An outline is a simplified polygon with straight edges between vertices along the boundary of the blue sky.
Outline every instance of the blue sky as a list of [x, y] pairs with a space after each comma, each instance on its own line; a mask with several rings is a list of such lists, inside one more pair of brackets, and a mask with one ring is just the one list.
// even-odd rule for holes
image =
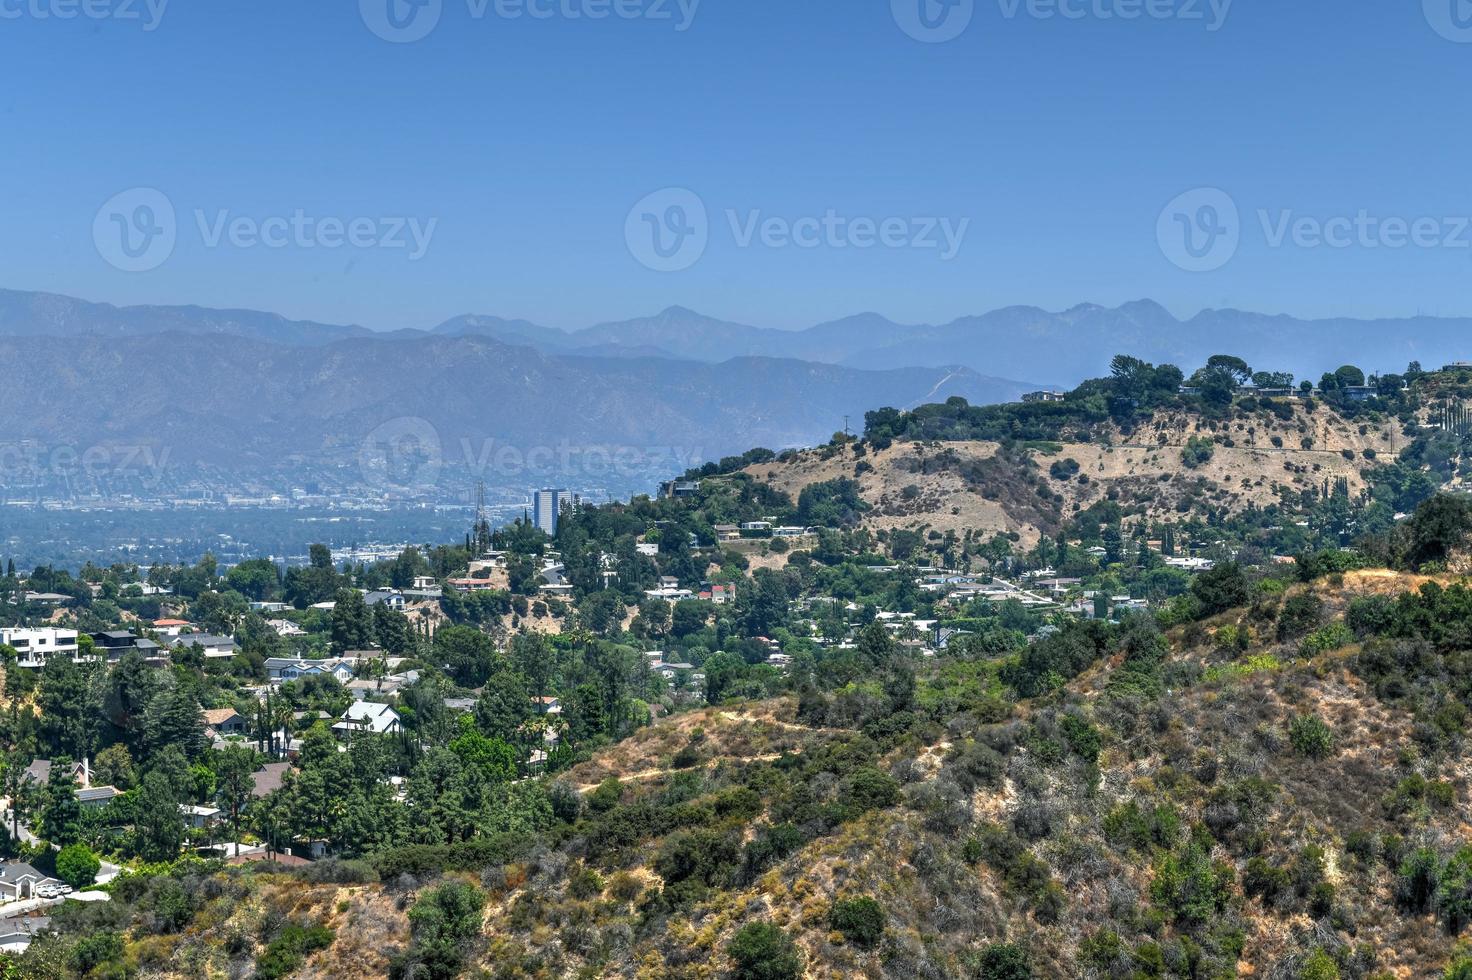
[[[1207, 0], [1064, 0], [1079, 17], [1046, 16], [1048, 1], [977, 0], [964, 32], [940, 44], [913, 39], [901, 27], [920, 0], [702, 0], [689, 19], [676, 0], [556, 0], [551, 18], [472, 13], [479, 0], [444, 0], [434, 30], [414, 43], [388, 43], [368, 28], [390, 0], [172, 0], [156, 19], [143, 0], [92, 0], [94, 16], [58, 19], [81, 0], [0, 0], [1, 285], [115, 301], [240, 306], [381, 328], [430, 325], [460, 312], [493, 313], [567, 328], [682, 305], [738, 321], [792, 328], [871, 309], [905, 322], [936, 322], [1019, 302], [1054, 308], [1153, 297], [1183, 316], [1216, 305], [1309, 315], [1472, 314], [1472, 189], [1465, 95], [1472, 77], [1472, 43], [1446, 0], [1348, 4], [1326, 0], [1234, 0], [1223, 17]], [[691, 190], [706, 211], [706, 248], [692, 265], [667, 273], [645, 267], [625, 233], [635, 203], [667, 187]], [[173, 251], [148, 271], [126, 272], [107, 261], [105, 202], [139, 187], [159, 191], [175, 212]], [[1204, 220], [1195, 197], [1160, 221], [1168, 202], [1197, 188], [1218, 188], [1238, 210], [1235, 251], [1219, 267], [1193, 273], [1172, 262], [1169, 228]], [[325, 249], [321, 231], [290, 232], [282, 248], [259, 245], [249, 231], [296, 216], [360, 223], [360, 244]], [[1375, 229], [1329, 248], [1313, 232], [1363, 213]], [[953, 257], [923, 245], [944, 222], [963, 231]], [[1395, 222], [1429, 218], [1420, 243], [1394, 248]], [[864, 246], [851, 221], [891, 224], [891, 241]], [[429, 232], [424, 250], [380, 246], [407, 238], [410, 220]], [[780, 243], [813, 231], [830, 214], [847, 230], [816, 232], [812, 248]], [[241, 237], [210, 234], [243, 218]], [[631, 17], [588, 18], [617, 4]], [[1160, 16], [1118, 17], [1149, 6]]]

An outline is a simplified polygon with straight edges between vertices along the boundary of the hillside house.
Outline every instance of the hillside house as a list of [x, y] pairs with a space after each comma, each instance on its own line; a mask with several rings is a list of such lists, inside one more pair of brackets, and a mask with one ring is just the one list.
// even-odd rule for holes
[[69, 656], [75, 663], [79, 658], [78, 634], [76, 630], [48, 628], [29, 629], [21, 628], [0, 629], [0, 643], [11, 647], [17, 652], [17, 666], [28, 668], [41, 668], [51, 656]]
[[284, 619], [268, 620], [267, 625], [273, 629], [279, 636], [286, 638], [306, 635], [306, 631], [294, 622]]
[[153, 665], [167, 665], [168, 655], [159, 644], [150, 639], [140, 637], [128, 631], [104, 631], [90, 634], [93, 641], [95, 654], [106, 659], [110, 663], [114, 663], [130, 652], [137, 652]]
[[344, 713], [340, 720], [331, 727], [341, 738], [361, 733], [384, 734], [397, 734], [402, 728], [400, 716], [388, 705], [365, 701], [355, 701]]
[[35, 897], [35, 890], [42, 884], [52, 880], [27, 863], [18, 861], [0, 861], [0, 901], [11, 902]]
[[306, 677], [331, 675], [344, 685], [353, 679], [355, 672], [352, 663], [342, 658], [331, 658], [318, 660], [291, 658], [268, 658], [265, 663], [269, 678], [272, 683], [277, 684]]
[[238, 655], [239, 649], [233, 637], [202, 633], [184, 633], [175, 637], [171, 645], [174, 650], [187, 651], [199, 647], [206, 659], [230, 659]]
[[202, 712], [206, 727], [219, 736], [243, 735], [246, 731], [247, 720], [233, 708], [208, 709]]

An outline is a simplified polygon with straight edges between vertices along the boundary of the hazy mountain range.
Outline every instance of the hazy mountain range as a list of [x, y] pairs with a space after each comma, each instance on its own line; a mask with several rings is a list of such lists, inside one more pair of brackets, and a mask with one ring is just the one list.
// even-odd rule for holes
[[[85, 481], [75, 460], [91, 448], [103, 462], [99, 483], [132, 451], [146, 446], [149, 460], [168, 460], [159, 493], [206, 477], [210, 486], [325, 487], [463, 493], [475, 478], [506, 489], [552, 481], [622, 492], [650, 489], [653, 481], [705, 461], [761, 445], [779, 449], [821, 441], [879, 404], [909, 406], [959, 395], [977, 403], [1013, 399], [1030, 386], [954, 367], [866, 370], [788, 358], [737, 355], [718, 363], [643, 354], [622, 345], [612, 357], [593, 344], [560, 348], [513, 334], [475, 329], [376, 333], [359, 328], [294, 322], [265, 313], [188, 308], [117, 308], [55, 296], [0, 292], [0, 374], [34, 383], [0, 385], [0, 413], [7, 421], [0, 443], [0, 488], [39, 483], [58, 493]], [[131, 469], [119, 484], [133, 491], [140, 485]]]
[[[560, 446], [663, 450], [691, 463], [761, 445], [777, 449], [823, 441], [845, 421], [860, 427], [863, 411], [886, 405], [905, 407], [958, 395], [977, 403], [1011, 400], [1041, 384], [1066, 385], [1103, 373], [1115, 352], [1192, 368], [1213, 353], [1236, 353], [1257, 367], [1312, 377], [1348, 361], [1368, 370], [1400, 370], [1412, 359], [1436, 365], [1465, 357], [1472, 344], [1472, 319], [1306, 320], [1229, 310], [1207, 311], [1183, 322], [1151, 300], [1111, 309], [1087, 304], [1059, 313], [1013, 306], [941, 325], [904, 325], [870, 312], [792, 332], [725, 322], [676, 306], [654, 316], [566, 331], [494, 316], [464, 315], [430, 328], [376, 332], [362, 327], [297, 321], [261, 311], [151, 306], [119, 307], [44, 293], [0, 290], [0, 371], [31, 383], [0, 386], [7, 433], [0, 445], [29, 440], [44, 446], [143, 445], [166, 449], [181, 475], [200, 465], [222, 474], [268, 474], [291, 482], [306, 472], [353, 481], [373, 434], [408, 426], [421, 437], [426, 422], [436, 443], [433, 472], [466, 480], [465, 470], [503, 484], [534, 475], [497, 472], [496, 452]], [[675, 468], [668, 460], [602, 485], [644, 487], [655, 471]]]
[[1142, 300], [1110, 308], [1087, 303], [1059, 313], [1026, 306], [1008, 307], [939, 324], [900, 324], [876, 313], [863, 313], [800, 330], [780, 330], [725, 321], [677, 306], [652, 316], [604, 323], [569, 331], [488, 315], [462, 315], [427, 329], [413, 326], [379, 333], [363, 327], [292, 320], [259, 311], [154, 306], [118, 307], [50, 294], [0, 290], [0, 336], [135, 336], [171, 332], [236, 336], [289, 346], [320, 346], [351, 339], [408, 340], [429, 337], [485, 337], [555, 355], [675, 359], [717, 363], [740, 357], [784, 358], [864, 369], [967, 367], [983, 376], [1067, 385], [1104, 373], [1112, 355], [1122, 352], [1191, 369], [1213, 353], [1234, 353], [1263, 369], [1291, 371], [1312, 378], [1349, 360], [1367, 370], [1401, 371], [1410, 360], [1439, 363], [1472, 355], [1472, 318], [1414, 317], [1376, 320], [1336, 319], [1312, 320], [1234, 310], [1207, 310], [1183, 321], [1152, 300]]

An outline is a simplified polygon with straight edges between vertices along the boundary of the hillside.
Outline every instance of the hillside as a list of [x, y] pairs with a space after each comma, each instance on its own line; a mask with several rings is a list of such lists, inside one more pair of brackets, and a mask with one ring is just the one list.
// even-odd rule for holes
[[[1251, 602], [1160, 635], [1141, 623], [1111, 630], [1075, 628], [1002, 662], [953, 657], [920, 671], [914, 692], [857, 705], [867, 685], [762, 702], [727, 704], [660, 722], [559, 776], [552, 797], [559, 824], [534, 849], [493, 841], [475, 851], [405, 853], [365, 862], [324, 862], [298, 873], [182, 869], [186, 912], [163, 919], [168, 877], [115, 890], [111, 906], [66, 909], [63, 920], [122, 931], [121, 963], [159, 977], [236, 975], [291, 952], [297, 977], [350, 978], [384, 975], [406, 947], [431, 958], [428, 914], [469, 916], [455, 973], [483, 968], [491, 977], [700, 977], [729, 975], [741, 931], [757, 921], [776, 927], [762, 954], [801, 962], [804, 977], [1015, 977], [997, 964], [1025, 960], [1036, 977], [1430, 977], [1445, 966], [1472, 905], [1472, 851], [1456, 851], [1467, 832], [1472, 769], [1458, 748], [1466, 710], [1446, 692], [1423, 701], [1454, 656], [1438, 643], [1414, 663], [1398, 657], [1414, 635], [1414, 598], [1387, 620], [1385, 598], [1435, 579], [1382, 572], [1353, 572], [1307, 585], [1264, 578], [1250, 584]], [[1069, 680], [1014, 704], [998, 695], [1051, 668]], [[294, 937], [322, 925], [331, 930], [309, 944]], [[485, 903], [453, 906], [467, 887]], [[1383, 640], [1364, 632], [1377, 615]]]
[[[847, 478], [855, 480], [871, 509], [863, 515], [862, 524], [872, 529], [928, 529], [942, 532], [1015, 533], [1030, 547], [1043, 534], [1056, 535], [1063, 520], [1104, 500], [1117, 502], [1149, 521], [1170, 520], [1200, 504], [1237, 514], [1250, 505], [1262, 508], [1278, 503], [1284, 491], [1312, 491], [1344, 479], [1352, 496], [1367, 489], [1366, 472], [1394, 460], [1412, 441], [1396, 418], [1357, 421], [1324, 406], [1283, 419], [1264, 409], [1226, 422], [1179, 410], [1158, 413], [1149, 422], [1125, 434], [1116, 423], [1094, 426], [1087, 440], [1023, 443], [1003, 449], [997, 441], [898, 441], [881, 450], [862, 445], [807, 450], [746, 468], [747, 473], [795, 499], [812, 484]], [[1209, 459], [1187, 464], [1187, 449], [1203, 440], [1211, 445]]]

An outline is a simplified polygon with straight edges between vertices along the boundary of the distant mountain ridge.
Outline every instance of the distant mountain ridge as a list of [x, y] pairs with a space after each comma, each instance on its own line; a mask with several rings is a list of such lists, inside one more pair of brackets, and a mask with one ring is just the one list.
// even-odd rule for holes
[[0, 336], [136, 336], [168, 331], [219, 336], [230, 335], [290, 346], [320, 346], [351, 338], [485, 337], [551, 354], [616, 358], [652, 358], [718, 363], [739, 357], [772, 357], [871, 370], [960, 365], [992, 378], [1027, 378], [1067, 386], [1104, 373], [1113, 354], [1126, 353], [1190, 370], [1215, 353], [1235, 353], [1261, 369], [1290, 371], [1311, 379], [1348, 361], [1370, 371], [1400, 371], [1413, 359], [1436, 365], [1472, 356], [1472, 318], [1413, 317], [1375, 320], [1340, 318], [1313, 320], [1230, 309], [1205, 310], [1183, 321], [1148, 298], [1111, 308], [1087, 303], [1057, 313], [1030, 306], [1007, 307], [941, 324], [902, 324], [876, 313], [862, 313], [799, 330], [782, 330], [722, 320], [676, 305], [652, 316], [606, 322], [570, 331], [494, 316], [464, 314], [428, 329], [408, 327], [385, 334], [358, 326], [296, 321], [265, 312], [164, 306], [118, 307], [48, 294], [0, 290]]
[[[873, 371], [784, 359], [747, 357], [716, 364], [652, 357], [551, 354], [482, 335], [355, 335], [316, 346], [294, 346], [221, 333], [135, 334], [121, 330], [109, 335], [0, 336], [0, 370], [5, 376], [47, 378], [44, 398], [26, 385], [0, 386], [0, 411], [8, 422], [0, 445], [29, 458], [51, 459], [57, 447], [105, 449], [105, 459], [122, 459], [122, 451], [148, 447], [154, 459], [167, 457], [174, 487], [211, 474], [212, 484], [238, 492], [244, 480], [278, 488], [309, 484], [351, 490], [377, 478], [364, 469], [364, 454], [390, 455], [426, 470], [429, 485], [410, 479], [410, 490], [463, 490], [479, 478], [499, 487], [528, 487], [548, 478], [625, 492], [648, 491], [657, 480], [705, 461], [763, 445], [778, 449], [819, 443], [878, 404], [912, 405], [958, 396], [981, 403], [1016, 399], [1028, 386], [958, 368]], [[13, 486], [12, 473], [0, 470], [0, 487]]]

